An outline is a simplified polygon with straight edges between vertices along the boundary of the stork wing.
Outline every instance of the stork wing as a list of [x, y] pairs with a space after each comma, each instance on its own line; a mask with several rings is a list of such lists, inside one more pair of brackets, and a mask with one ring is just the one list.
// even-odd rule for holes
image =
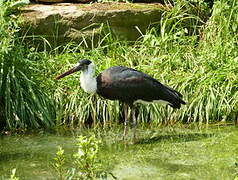
[[167, 88], [155, 79], [151, 77], [146, 74], [139, 71], [133, 69], [120, 66], [116, 66], [108, 69], [102, 72], [97, 78], [98, 82], [98, 94], [108, 99], [112, 99], [112, 100], [116, 99], [120, 100], [124, 102], [132, 103], [137, 100], [151, 101], [156, 100], [166, 100], [168, 93]]

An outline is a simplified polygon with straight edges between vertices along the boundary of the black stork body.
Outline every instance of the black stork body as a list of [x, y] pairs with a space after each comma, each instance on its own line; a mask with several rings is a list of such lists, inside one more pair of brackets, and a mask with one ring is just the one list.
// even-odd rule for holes
[[133, 107], [134, 103], [142, 101], [148, 103], [161, 100], [167, 102], [170, 107], [180, 109], [181, 105], [186, 103], [182, 99], [182, 95], [178, 92], [169, 87], [162, 84], [157, 80], [142, 72], [138, 71], [134, 69], [121, 66], [114, 66], [107, 69], [102, 72], [96, 77], [94, 77], [95, 68], [94, 63], [87, 59], [83, 59], [78, 62], [73, 68], [62, 74], [56, 77], [56, 79], [62, 78], [74, 72], [78, 71], [82, 71], [80, 78], [81, 86], [83, 90], [89, 93], [96, 93], [104, 98], [112, 100], [118, 100], [124, 103], [125, 117], [125, 123], [124, 134], [123, 139], [126, 135], [128, 130], [129, 115], [128, 110], [128, 105], [131, 109], [133, 121], [133, 138], [135, 141], [136, 135], [136, 121], [135, 112]]

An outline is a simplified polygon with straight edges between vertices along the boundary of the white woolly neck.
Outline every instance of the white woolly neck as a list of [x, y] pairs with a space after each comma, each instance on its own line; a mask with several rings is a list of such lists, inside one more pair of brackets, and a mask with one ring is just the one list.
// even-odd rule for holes
[[97, 88], [97, 84], [96, 79], [94, 76], [95, 70], [95, 66], [93, 62], [89, 65], [87, 66], [89, 67], [81, 72], [80, 80], [81, 86], [85, 92], [90, 93], [96, 93]]

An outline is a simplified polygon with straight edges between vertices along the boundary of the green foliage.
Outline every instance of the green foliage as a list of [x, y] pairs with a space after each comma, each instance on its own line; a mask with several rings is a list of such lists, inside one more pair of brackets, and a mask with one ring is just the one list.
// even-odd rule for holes
[[56, 157], [54, 158], [55, 164], [54, 162], [53, 166], [56, 170], [58, 174], [58, 179], [62, 180], [64, 176], [64, 170], [63, 166], [65, 165], [65, 161], [64, 150], [63, 151], [62, 147], [58, 147], [58, 151], [56, 153]]
[[[187, 104], [179, 110], [174, 111], [170, 108], [155, 104], [151, 105], [141, 105], [139, 108], [139, 121], [146, 122], [152, 119], [152, 123], [169, 122], [173, 123], [177, 121], [207, 123], [221, 121], [230, 121], [235, 119], [237, 115], [238, 104], [237, 73], [237, 59], [238, 55], [237, 36], [237, 1], [219, 1], [215, 2], [212, 14], [210, 18], [207, 22], [203, 22], [201, 18], [192, 14], [186, 7], [187, 5], [185, 1], [176, 4], [172, 11], [166, 12], [163, 15], [158, 28], [153, 28], [145, 34], [134, 44], [129, 44], [126, 42], [119, 42], [109, 38], [95, 48], [87, 50], [79, 46], [70, 47], [60, 54], [55, 56], [55, 61], [62, 65], [57, 65], [62, 72], [69, 68], [81, 58], [89, 58], [96, 62], [99, 72], [108, 67], [119, 64], [135, 68], [149, 74], [162, 82], [171, 86], [182, 93]], [[106, 126], [112, 126], [113, 122], [117, 122], [120, 118], [121, 107], [118, 102], [107, 101], [94, 96], [83, 93], [79, 86], [78, 75], [76, 74], [61, 80], [55, 92], [60, 111], [59, 115], [60, 119], [64, 119], [64, 123], [80, 126], [90, 120], [96, 125], [101, 122]], [[68, 65], [64, 67], [61, 66], [66, 64]]]
[[0, 3], [0, 5], [1, 3], [4, 9], [3, 14], [4, 12], [4, 16], [8, 16], [14, 13], [18, 12], [19, 8], [24, 6], [28, 4], [29, 4], [29, 0], [13, 1], [9, 0], [3, 1], [5, 0], [1, 0]]
[[79, 176], [83, 179], [93, 179], [97, 177], [100, 173], [101, 166], [99, 162], [98, 162], [96, 158], [98, 151], [98, 145], [99, 141], [96, 140], [94, 135], [88, 138], [87, 138], [83, 136], [79, 136], [77, 139], [77, 142], [78, 152], [74, 154], [74, 158], [75, 158], [74, 162], [76, 166], [76, 168], [79, 172]]
[[[45, 51], [40, 52], [31, 47], [27, 47], [23, 44], [24, 40], [18, 36], [19, 27], [15, 16], [3, 16], [6, 6], [1, 6], [0, 30], [1, 28], [0, 57], [0, 120], [3, 125], [9, 128], [20, 127], [33, 127], [52, 126], [55, 119], [58, 126], [64, 124], [72, 127], [82, 127], [89, 123], [95, 127], [102, 125], [106, 128], [115, 125], [122, 117], [122, 108], [119, 102], [105, 100], [93, 95], [89, 95], [83, 92], [79, 85], [78, 74], [71, 75], [59, 81], [54, 80], [55, 76], [69, 68], [81, 58], [87, 58], [93, 60], [97, 66], [97, 73], [113, 65], [124, 65], [147, 73], [162, 82], [176, 89], [182, 93], [187, 104], [179, 110], [173, 110], [157, 104], [138, 106], [138, 118], [139, 122], [164, 123], [173, 123], [177, 121], [205, 123], [223, 121], [231, 121], [237, 119], [238, 100], [237, 73], [238, 50], [237, 41], [238, 23], [237, 0], [216, 1], [211, 12], [203, 1], [175, 1], [172, 9], [164, 12], [158, 25], [149, 30], [145, 34], [141, 33], [141, 38], [134, 43], [118, 41], [114, 39], [111, 33], [106, 34], [104, 38], [88, 46], [84, 41], [78, 44], [70, 43], [66, 46], [53, 49], [49, 52]], [[194, 2], [199, 5], [194, 7]]]
[[[0, 52], [0, 122], [1, 126], [0, 129], [5, 127], [9, 129], [14, 128], [23, 128], [42, 127], [40, 126], [48, 127], [54, 124], [54, 120], [55, 112], [51, 98], [41, 88], [41, 81], [36, 78], [43, 75], [38, 73], [35, 60], [30, 49], [25, 48], [18, 34], [19, 28], [18, 23], [18, 19], [16, 16], [7, 14], [10, 10], [10, 3], [1, 1], [0, 4]], [[16, 8], [13, 4], [11, 8]]]
[[236, 169], [234, 180], [238, 180], [238, 163], [237, 162], [235, 163]]
[[13, 168], [12, 173], [9, 180], [19, 180], [21, 179], [17, 177], [16, 174], [16, 169], [14, 169]]
[[73, 178], [85, 180], [91, 179], [95, 179], [99, 178], [103, 179], [107, 179], [108, 175], [110, 175], [115, 179], [116, 179], [113, 175], [113, 174], [103, 170], [103, 167], [101, 161], [99, 161], [97, 156], [98, 154], [100, 141], [96, 140], [95, 136], [90, 136], [92, 137], [87, 138], [84, 136], [79, 136], [77, 139], [77, 152], [73, 155], [74, 161], [69, 165], [67, 165], [71, 167], [65, 174], [65, 161], [64, 150], [60, 147], [59, 146], [55, 159], [54, 157], [55, 162], [53, 165], [57, 171], [58, 173], [58, 178], [61, 179], [71, 179]]

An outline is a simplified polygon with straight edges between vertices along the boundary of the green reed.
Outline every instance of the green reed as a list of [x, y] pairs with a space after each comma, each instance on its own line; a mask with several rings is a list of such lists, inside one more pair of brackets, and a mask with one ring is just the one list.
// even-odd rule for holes
[[20, 41], [18, 33], [19, 29], [18, 22], [19, 20], [16, 15], [9, 13], [11, 9], [8, 8], [13, 6], [10, 2], [6, 2], [0, 1], [0, 36], [1, 40], [0, 45], [0, 119], [1, 125], [0, 129], [9, 128], [7, 129], [15, 128], [48, 127], [52, 126], [54, 124], [53, 120], [55, 117], [55, 111], [53, 107], [53, 102], [49, 95], [45, 93], [41, 86], [42, 81], [38, 78], [39, 74], [37, 73], [36, 60], [32, 55], [31, 49], [26, 49], [21, 41]]
[[[21, 64], [16, 68], [22, 68], [20, 73], [7, 64], [7, 72], [12, 72], [7, 76], [1, 73], [1, 79], [10, 79], [1, 84], [6, 84], [6, 91], [1, 90], [1, 97], [5, 103], [1, 104], [4, 117], [8, 119], [7, 123], [10, 127], [16, 122], [21, 122], [31, 127], [39, 126], [43, 124], [52, 125], [54, 120], [58, 126], [64, 124], [73, 127], [80, 127], [88, 125], [111, 127], [123, 119], [121, 103], [114, 101], [109, 101], [94, 95], [88, 95], [80, 88], [79, 77], [77, 73], [58, 81], [54, 80], [55, 76], [71, 67], [81, 58], [87, 58], [93, 60], [97, 66], [96, 74], [113, 65], [124, 65], [147, 73], [161, 82], [170, 86], [182, 93], [187, 104], [179, 110], [174, 110], [169, 107], [157, 104], [143, 105], [138, 105], [138, 122], [150, 122], [154, 124], [163, 123], [188, 122], [211, 123], [225, 121], [231, 122], [237, 119], [238, 99], [237, 87], [238, 51], [237, 40], [238, 24], [238, 3], [234, 0], [228, 1], [215, 1], [212, 11], [203, 4], [195, 7], [205, 8], [200, 12], [186, 1], [174, 2], [174, 8], [163, 14], [160, 22], [141, 36], [137, 42], [124, 42], [116, 40], [109, 32], [102, 39], [87, 46], [85, 40], [78, 44], [70, 43], [65, 46], [47, 51], [39, 51], [31, 47], [15, 45], [18, 41], [16, 36], [9, 39], [15, 43], [4, 41], [7, 45], [3, 46], [0, 55], [2, 64], [11, 62]], [[7, 57], [4, 53], [4, 48], [9, 52]], [[15, 81], [19, 76], [24, 80]], [[8, 90], [13, 85], [14, 92]], [[16, 121], [16, 114], [20, 121]], [[33, 121], [28, 122], [30, 116]], [[211, 14], [210, 18], [207, 14]]]

